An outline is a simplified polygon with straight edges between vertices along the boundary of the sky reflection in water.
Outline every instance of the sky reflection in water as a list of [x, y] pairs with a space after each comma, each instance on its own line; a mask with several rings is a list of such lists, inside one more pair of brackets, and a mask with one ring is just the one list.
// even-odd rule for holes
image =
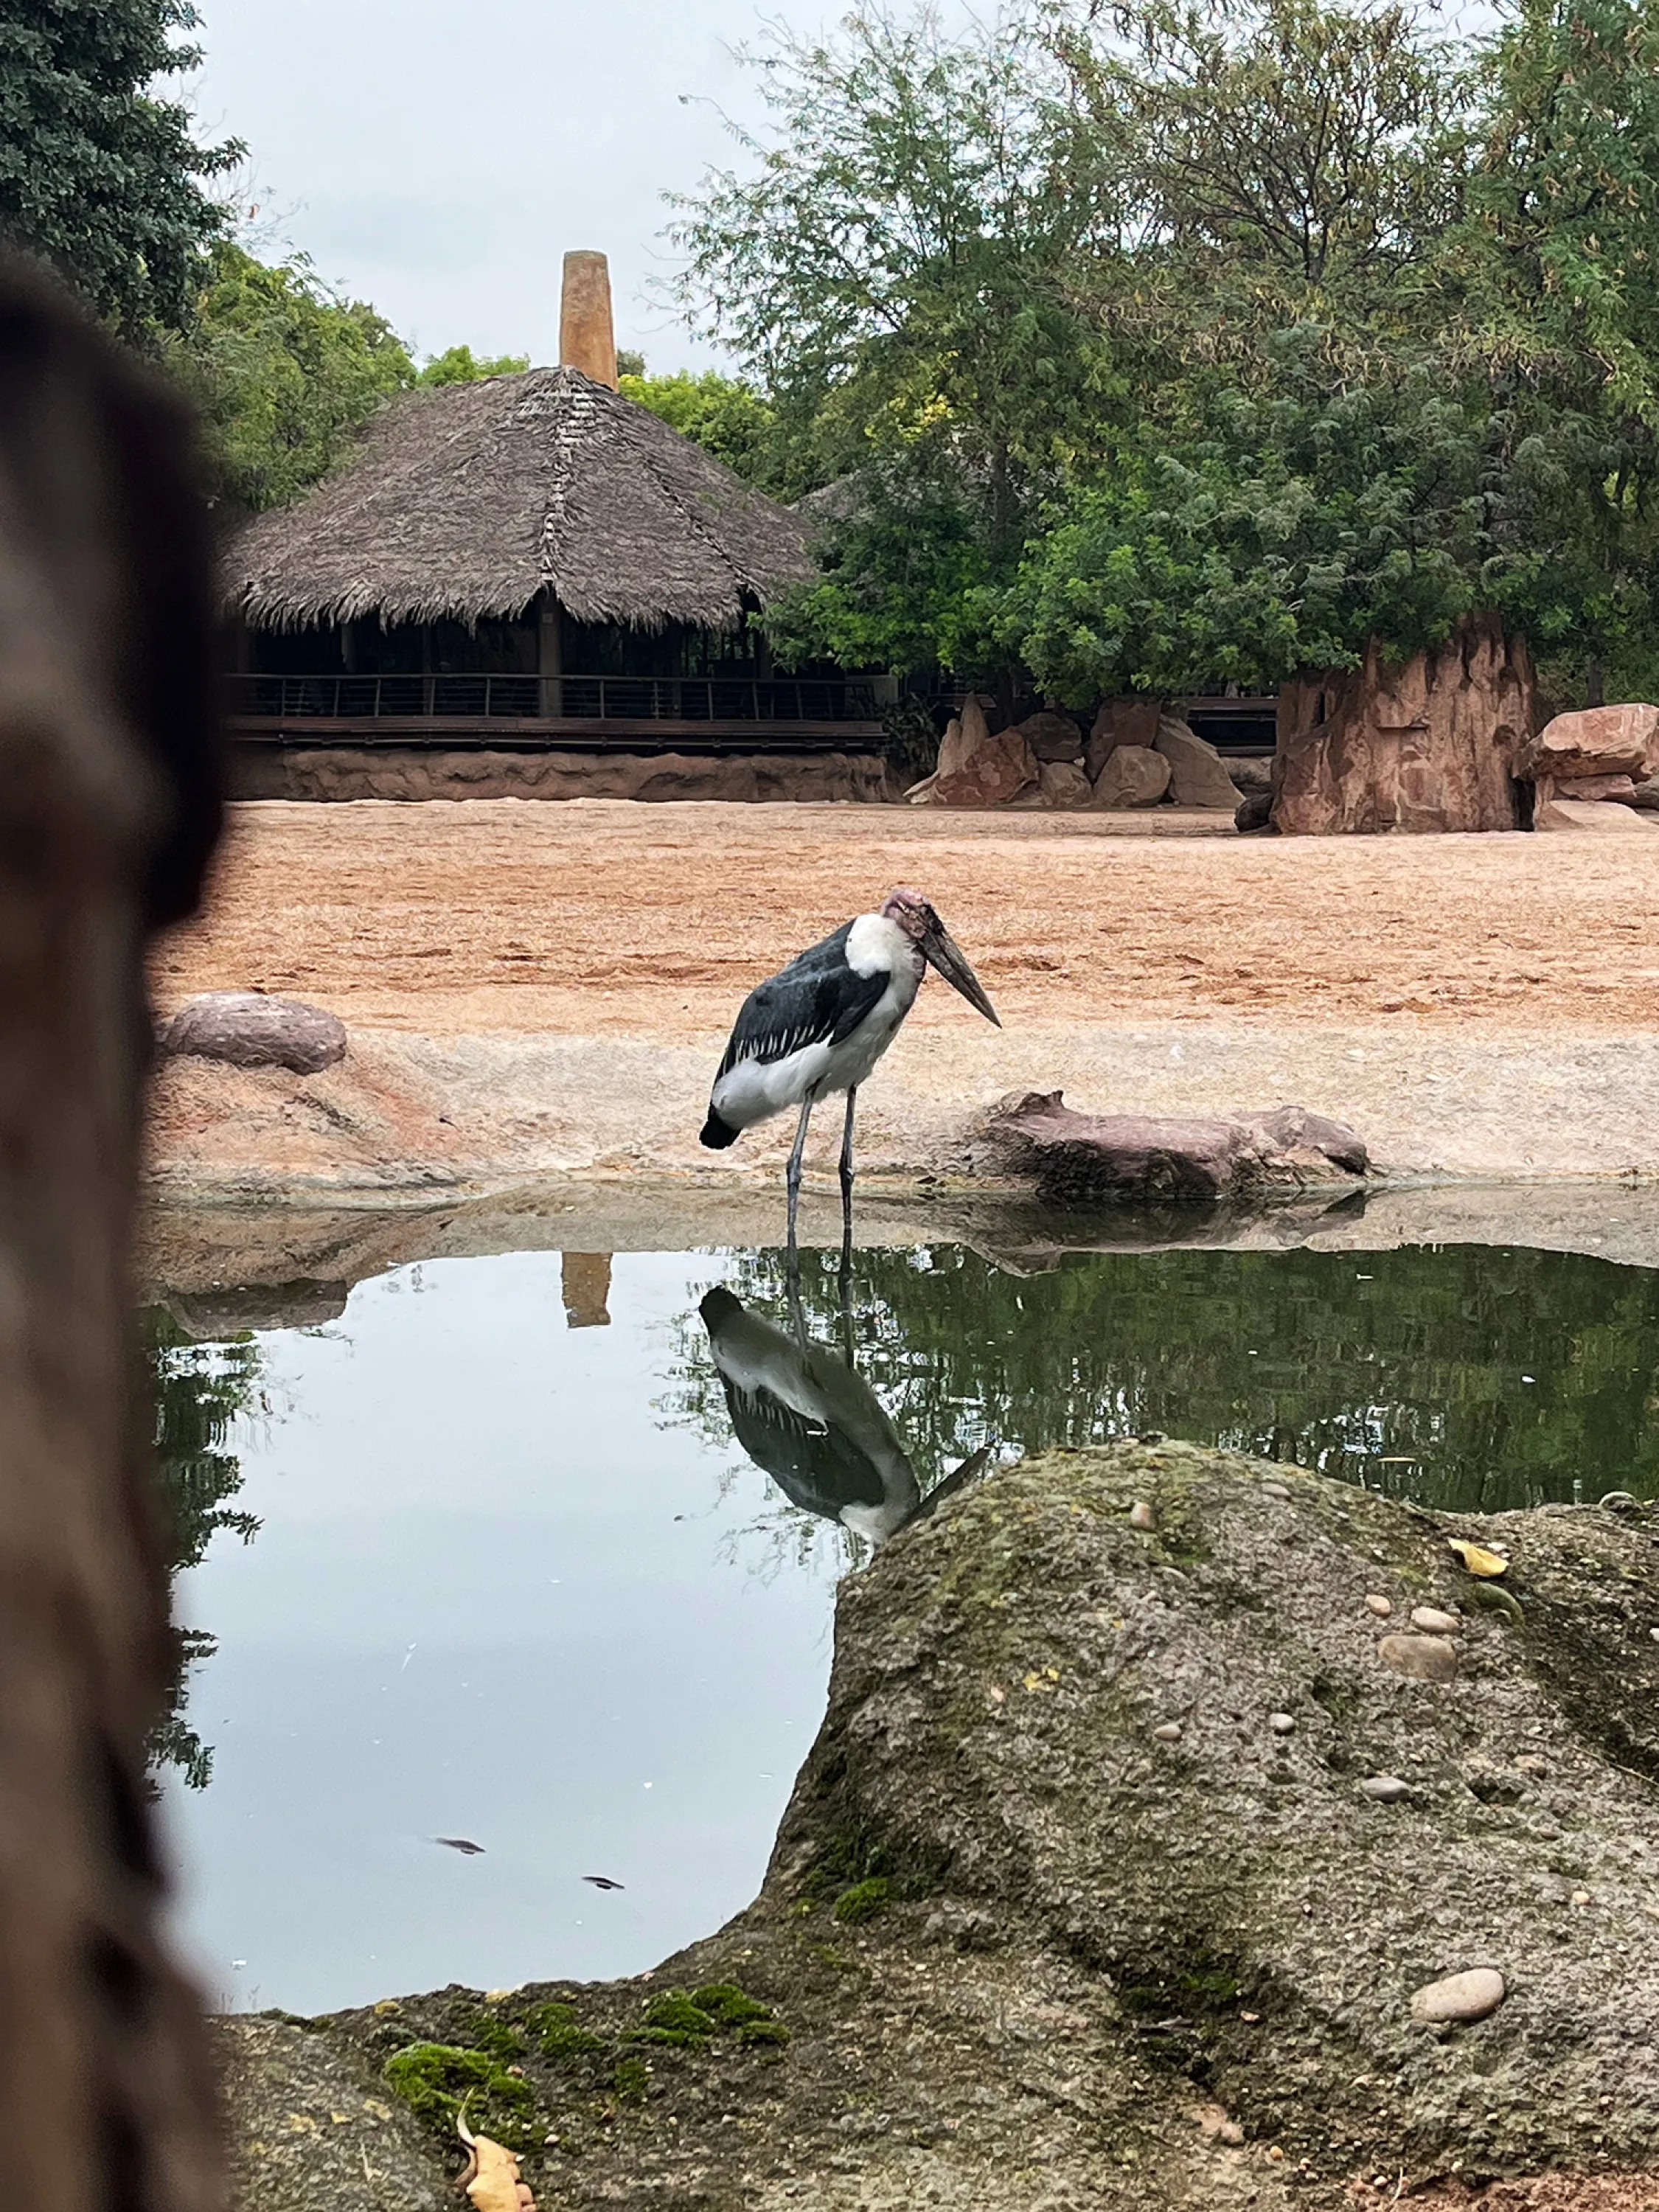
[[[185, 1512], [177, 1619], [217, 1647], [196, 1661], [166, 1748], [169, 1814], [185, 1869], [183, 1925], [216, 1999], [307, 2011], [459, 1979], [483, 1986], [638, 1971], [717, 1924], [755, 1893], [788, 1790], [820, 1718], [830, 1657], [831, 1587], [860, 1540], [790, 1501], [854, 1500], [853, 1525], [880, 1537], [904, 1504], [988, 1443], [1024, 1449], [1151, 1429], [1231, 1443], [1438, 1504], [1480, 1510], [1655, 1487], [1659, 1451], [1659, 1278], [1589, 1258], [1468, 1246], [1367, 1254], [1189, 1252], [1067, 1255], [1048, 1273], [1010, 1273], [962, 1247], [860, 1254], [851, 1305], [860, 1376], [875, 1395], [831, 1437], [784, 1370], [717, 1370], [699, 1302], [720, 1283], [762, 1323], [790, 1321], [775, 1253], [622, 1256], [520, 1254], [407, 1267], [357, 1287], [342, 1319], [319, 1328], [269, 1330], [230, 1352], [195, 1349], [163, 1312], [151, 1322], [166, 1382], [163, 1455]], [[833, 1348], [844, 1327], [831, 1261], [807, 1255], [804, 1304], [811, 1339]], [[766, 1392], [793, 1399], [785, 1418], [764, 1418]]]

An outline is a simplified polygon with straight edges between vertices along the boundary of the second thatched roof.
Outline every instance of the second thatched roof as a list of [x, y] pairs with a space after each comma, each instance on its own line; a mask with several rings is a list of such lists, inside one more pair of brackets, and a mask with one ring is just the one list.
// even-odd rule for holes
[[235, 540], [229, 555], [229, 599], [252, 627], [287, 630], [378, 615], [386, 623], [517, 616], [546, 589], [578, 620], [658, 629], [674, 623], [726, 631], [813, 569], [803, 523], [641, 406], [568, 367], [501, 377], [399, 400], [373, 422], [357, 459], [294, 506], [258, 517]]

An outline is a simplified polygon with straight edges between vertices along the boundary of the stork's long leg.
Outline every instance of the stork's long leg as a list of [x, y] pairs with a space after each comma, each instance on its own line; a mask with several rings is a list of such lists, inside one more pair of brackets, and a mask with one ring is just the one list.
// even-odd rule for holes
[[843, 1137], [839, 1168], [843, 1213], [843, 1231], [841, 1269], [843, 1285], [850, 1276], [853, 1238], [853, 1190], [854, 1177], [853, 1161], [853, 1144], [857, 1085], [852, 1085], [848, 1091]]
[[797, 1218], [803, 1158], [813, 1101], [809, 1098], [802, 1106], [797, 1135], [788, 1163], [787, 1173], [787, 1285], [797, 1339], [804, 1353], [806, 1348], [806, 1335], [801, 1295], [799, 1261], [797, 1239]]
[[810, 1097], [802, 1105], [796, 1139], [789, 1158], [787, 1173], [787, 1245], [792, 1263], [795, 1262], [796, 1254], [798, 1211], [804, 1152], [813, 1103]]

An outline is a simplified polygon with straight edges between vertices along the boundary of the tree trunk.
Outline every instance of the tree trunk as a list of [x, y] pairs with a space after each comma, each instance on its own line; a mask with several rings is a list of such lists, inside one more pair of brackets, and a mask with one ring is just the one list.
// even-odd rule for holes
[[1293, 678], [1279, 693], [1273, 823], [1286, 834], [1508, 830], [1522, 825], [1521, 795], [1510, 763], [1536, 726], [1535, 683], [1525, 641], [1505, 638], [1496, 615], [1470, 620], [1442, 647], [1389, 666], [1374, 639], [1360, 670]]
[[158, 1927], [163, 1892], [144, 1778], [144, 1747], [168, 1678], [167, 1600], [130, 1323], [127, 1261], [147, 1033], [142, 959], [146, 919], [189, 905], [218, 818], [208, 690], [209, 574], [185, 430], [172, 409], [43, 287], [0, 267], [0, 2129], [10, 2212], [205, 2212], [219, 2201], [212, 2098], [197, 1998], [168, 1958]]

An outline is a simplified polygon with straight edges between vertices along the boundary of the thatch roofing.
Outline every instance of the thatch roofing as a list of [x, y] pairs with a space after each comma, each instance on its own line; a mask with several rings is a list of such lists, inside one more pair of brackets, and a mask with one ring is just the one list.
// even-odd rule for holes
[[813, 573], [803, 523], [644, 408], [571, 368], [540, 369], [403, 398], [374, 419], [357, 459], [293, 507], [257, 517], [229, 549], [229, 599], [254, 628], [287, 629], [378, 614], [386, 623], [518, 616], [548, 587], [576, 619], [658, 629], [672, 622], [730, 631], [742, 625], [745, 609]]

